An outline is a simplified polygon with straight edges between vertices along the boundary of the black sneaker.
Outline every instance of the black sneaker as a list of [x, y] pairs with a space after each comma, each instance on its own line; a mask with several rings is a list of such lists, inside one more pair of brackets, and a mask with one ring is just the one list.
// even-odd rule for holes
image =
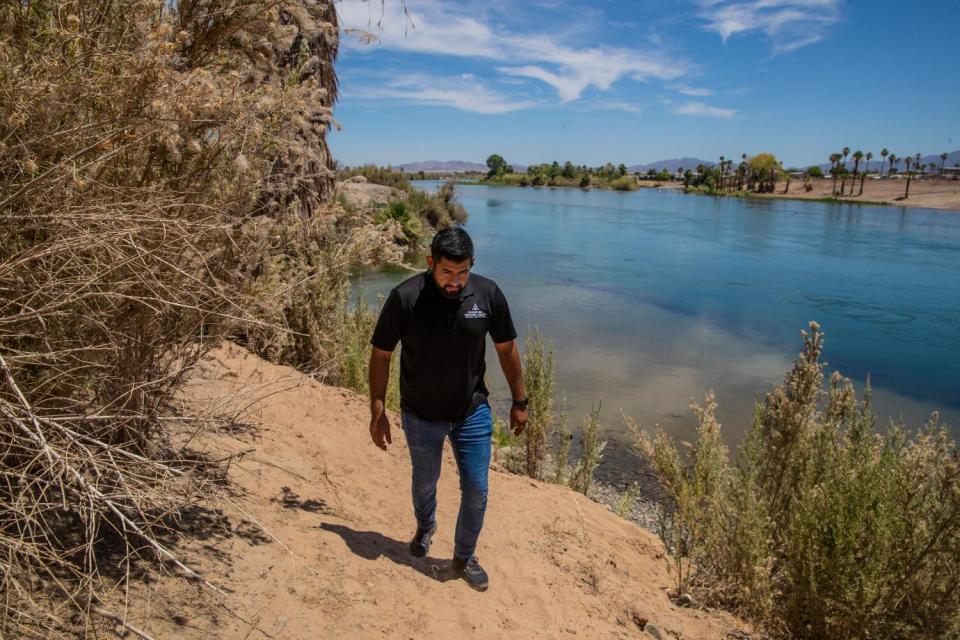
[[468, 559], [454, 558], [452, 562], [452, 567], [454, 571], [458, 576], [462, 576], [471, 587], [479, 591], [485, 591], [488, 587], [488, 575], [479, 564], [475, 555]]
[[410, 553], [415, 557], [425, 557], [427, 554], [431, 545], [432, 536], [436, 531], [436, 522], [428, 530], [419, 526], [413, 539], [409, 544]]

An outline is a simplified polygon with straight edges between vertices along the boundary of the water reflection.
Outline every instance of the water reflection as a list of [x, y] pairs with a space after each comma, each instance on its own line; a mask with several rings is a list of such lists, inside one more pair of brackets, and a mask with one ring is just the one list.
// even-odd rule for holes
[[[470, 216], [468, 226], [477, 247], [477, 272], [495, 278], [508, 295], [518, 328], [537, 325], [558, 346], [557, 383], [567, 396], [576, 424], [594, 400], [603, 399], [607, 420], [620, 429], [619, 408], [651, 427], [655, 423], [687, 439], [695, 426], [687, 405], [714, 388], [720, 403], [719, 416], [729, 437], [734, 441], [751, 421], [753, 403], [780, 381], [801, 346], [799, 331], [815, 318], [826, 330], [826, 361], [860, 383], [871, 373], [875, 404], [883, 420], [901, 415], [909, 424], [921, 424], [933, 409], [940, 409], [949, 424], [959, 423], [960, 401], [960, 216], [946, 212], [803, 202], [701, 197], [649, 190], [630, 193], [553, 189], [464, 186], [458, 190]], [[405, 273], [368, 274], [365, 286], [371, 297], [390, 288]], [[506, 394], [499, 375], [491, 375], [494, 393]]]

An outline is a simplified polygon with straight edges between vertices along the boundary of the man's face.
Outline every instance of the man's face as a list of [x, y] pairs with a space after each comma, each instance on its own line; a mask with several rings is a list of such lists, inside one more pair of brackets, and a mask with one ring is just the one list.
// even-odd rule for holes
[[470, 269], [474, 263], [472, 258], [457, 262], [444, 257], [436, 260], [431, 256], [426, 256], [427, 263], [433, 274], [436, 284], [444, 296], [450, 299], [456, 299], [460, 294], [468, 279]]

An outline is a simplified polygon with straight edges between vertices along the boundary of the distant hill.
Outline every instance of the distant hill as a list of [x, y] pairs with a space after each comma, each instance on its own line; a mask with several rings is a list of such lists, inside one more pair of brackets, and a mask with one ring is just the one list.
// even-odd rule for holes
[[[949, 153], [947, 159], [944, 163], [944, 167], [951, 167], [960, 162], [960, 149]], [[932, 155], [921, 155], [921, 164], [935, 163], [938, 168], [941, 162], [940, 154], [934, 154]], [[883, 158], [874, 150], [874, 156], [870, 162], [870, 170], [875, 171], [880, 169]], [[847, 158], [847, 166], [850, 171], [853, 167], [853, 160], [849, 155]], [[832, 165], [829, 163], [824, 163], [819, 165], [824, 171], [828, 171]], [[902, 161], [897, 164], [900, 171], [905, 171], [905, 165]], [[864, 166], [863, 160], [860, 168]], [[887, 162], [885, 167], [890, 165]]]
[[665, 169], [671, 173], [675, 173], [679, 168], [695, 171], [698, 165], [703, 165], [708, 167], [714, 166], [714, 162], [708, 161], [693, 157], [681, 157], [683, 158], [667, 159], [645, 164], [632, 165], [628, 167], [628, 171], [632, 173], [644, 173], [652, 169], [659, 171]]
[[459, 173], [466, 172], [487, 171], [487, 165], [464, 161], [435, 161], [429, 160], [427, 161], [415, 162], [397, 165], [392, 168], [407, 172], [416, 172], [420, 171], [429, 172], [442, 172]]

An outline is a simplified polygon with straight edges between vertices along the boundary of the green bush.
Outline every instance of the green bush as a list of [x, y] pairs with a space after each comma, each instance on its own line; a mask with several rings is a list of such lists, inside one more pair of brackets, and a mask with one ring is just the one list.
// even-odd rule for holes
[[382, 224], [388, 221], [393, 221], [397, 223], [403, 234], [404, 238], [408, 244], [415, 244], [419, 239], [423, 230], [423, 226], [420, 219], [415, 212], [410, 209], [405, 202], [399, 201], [392, 201], [375, 215], [375, 220], [378, 224]]
[[522, 435], [525, 452], [525, 474], [531, 477], [541, 479], [544, 473], [545, 463], [548, 457], [550, 438], [554, 425], [553, 407], [554, 403], [554, 377], [555, 351], [553, 347], [546, 347], [539, 330], [535, 329], [532, 336], [528, 336], [523, 361], [524, 381], [529, 400], [528, 413], [529, 421]]
[[412, 188], [407, 174], [387, 168], [380, 167], [375, 165], [364, 165], [352, 168], [348, 167], [337, 172], [337, 180], [344, 181], [356, 176], [363, 176], [371, 183], [392, 187], [400, 190], [409, 192]]
[[636, 179], [631, 176], [622, 176], [622, 177], [615, 179], [610, 182], [610, 187], [615, 190], [622, 191], [634, 191], [638, 189], [638, 185]]
[[[369, 361], [371, 350], [370, 340], [379, 314], [367, 301], [362, 292], [352, 309], [345, 307], [342, 313], [342, 352], [339, 359], [339, 384], [363, 395], [369, 395]], [[387, 391], [385, 401], [386, 408], [393, 411], [400, 411], [399, 378], [400, 350], [398, 346], [391, 359]]]
[[595, 474], [600, 462], [607, 442], [601, 438], [603, 429], [600, 419], [601, 403], [593, 406], [584, 423], [581, 435], [581, 454], [573, 470], [569, 485], [573, 489], [587, 496]]
[[698, 589], [704, 601], [732, 607], [783, 636], [799, 638], [949, 638], [960, 632], [960, 596], [956, 576], [960, 574], [960, 476], [957, 448], [935, 414], [927, 426], [910, 438], [901, 424], [877, 433], [868, 384], [862, 402], [858, 400], [851, 382], [834, 372], [827, 391], [823, 391], [822, 332], [814, 322], [809, 335], [804, 332], [804, 348], [785, 380], [757, 406], [754, 421], [733, 463], [720, 439], [712, 393], [699, 411], [698, 440], [689, 459], [680, 455], [672, 441], [660, 431], [653, 440], [641, 433], [639, 446], [649, 456], [675, 502], [661, 533], [674, 558], [678, 590]]

